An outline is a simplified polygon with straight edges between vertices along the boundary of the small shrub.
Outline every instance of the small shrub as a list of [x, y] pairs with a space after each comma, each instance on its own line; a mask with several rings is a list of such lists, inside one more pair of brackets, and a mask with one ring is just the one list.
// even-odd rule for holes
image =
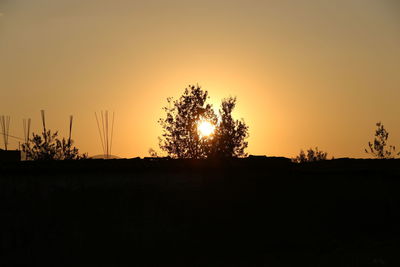
[[311, 148], [307, 150], [307, 155], [302, 149], [300, 152], [298, 156], [291, 161], [298, 163], [311, 162], [326, 160], [328, 154], [329, 153], [318, 150], [318, 147], [316, 147], [314, 151], [312, 148]]
[[65, 138], [61, 139], [57, 138], [58, 132], [53, 133], [49, 130], [43, 132], [42, 135], [37, 134], [33, 133], [32, 138], [28, 140], [28, 142], [22, 145], [22, 151], [26, 153], [26, 158], [30, 160], [71, 160], [86, 159], [88, 155], [84, 154], [79, 154], [79, 150], [73, 146], [73, 140], [70, 139], [66, 140]]
[[389, 135], [388, 131], [384, 128], [384, 126], [381, 122], [377, 122], [379, 123], [376, 123], [377, 128], [375, 132], [375, 137], [373, 142], [368, 142], [369, 149], [365, 149], [366, 154], [370, 154], [374, 157], [380, 159], [388, 159], [393, 158], [397, 155], [400, 155], [400, 152], [396, 154], [396, 150], [395, 146], [389, 145], [387, 150], [386, 148], [387, 146], [387, 140], [389, 136]]
[[150, 157], [157, 158], [159, 157], [157, 152], [152, 148], [151, 147], [148, 151], [148, 152], [150, 156]]

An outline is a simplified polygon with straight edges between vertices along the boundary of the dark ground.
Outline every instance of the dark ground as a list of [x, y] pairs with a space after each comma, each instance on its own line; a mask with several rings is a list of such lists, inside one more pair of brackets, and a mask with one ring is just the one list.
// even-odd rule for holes
[[27, 162], [0, 164], [0, 242], [1, 249], [0, 266], [16, 265], [89, 266], [400, 266], [400, 160], [356, 160], [340, 159], [326, 162], [297, 165], [284, 158], [250, 158], [217, 162], [213, 161], [167, 160], [91, 160], [72, 162]]

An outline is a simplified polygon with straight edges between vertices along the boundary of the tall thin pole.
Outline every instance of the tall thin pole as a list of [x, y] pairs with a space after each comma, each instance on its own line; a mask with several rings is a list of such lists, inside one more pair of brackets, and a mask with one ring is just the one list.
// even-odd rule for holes
[[71, 145], [72, 129], [73, 119], [73, 117], [74, 116], [70, 115], [70, 123], [69, 132], [68, 145]]
[[31, 119], [29, 118], [27, 119], [23, 119], [23, 123], [24, 139], [24, 143], [27, 144], [29, 140], [30, 129]]
[[8, 144], [9, 130], [10, 120], [10, 116], [6, 116], [2, 115], [0, 118], [0, 123], [2, 128], [2, 132], [4, 144], [5, 150], [8, 150]]
[[114, 121], [114, 113], [113, 111], [112, 121], [111, 134], [110, 149], [110, 155], [111, 153], [112, 143], [113, 139], [113, 135]]
[[[103, 150], [103, 154], [106, 159], [109, 159], [111, 155], [112, 143], [113, 139], [114, 125], [114, 119], [115, 115], [113, 111], [112, 118], [112, 122], [111, 119], [110, 114], [108, 110], [105, 110], [100, 112], [100, 119], [96, 112], [95, 113], [96, 120], [99, 133]], [[111, 132], [110, 129], [110, 125], [111, 127]], [[100, 124], [101, 121], [101, 126]]]
[[105, 115], [106, 129], [106, 140], [107, 148], [107, 152], [106, 156], [108, 160], [109, 157], [109, 138], [108, 123], [108, 111], [105, 111]]
[[26, 132], [27, 123], [26, 119], [23, 119], [23, 125], [24, 139], [25, 144], [27, 139]]
[[106, 156], [107, 146], [106, 141], [105, 130], [104, 117], [104, 113], [105, 112], [101, 111], [102, 126], [103, 134], [103, 138], [104, 146], [105, 150], [103, 151]]
[[23, 123], [24, 137], [23, 144], [22, 146], [26, 148], [28, 147], [29, 140], [30, 130], [31, 119], [29, 118], [27, 119], [23, 119]]
[[43, 110], [41, 110], [41, 115], [43, 127], [43, 134], [46, 144], [47, 142], [47, 135], [46, 131], [45, 118], [45, 111]]
[[103, 151], [103, 153], [105, 153], [105, 149], [103, 139], [102, 133], [100, 129], [100, 126], [98, 117], [96, 111], [95, 114], [97, 124], [100, 137], [102, 147]]
[[30, 142], [29, 141], [30, 132], [31, 120], [32, 119], [28, 118], [28, 123], [27, 132], [27, 136], [26, 143]]
[[5, 118], [3, 114], [0, 118], [0, 123], [2, 128], [2, 132], [4, 144], [5, 150], [7, 150], [6, 138], [5, 123]]

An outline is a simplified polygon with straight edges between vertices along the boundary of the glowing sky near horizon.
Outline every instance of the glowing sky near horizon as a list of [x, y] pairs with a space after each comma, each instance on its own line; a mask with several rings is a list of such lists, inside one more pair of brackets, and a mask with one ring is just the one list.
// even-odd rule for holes
[[[243, 118], [250, 127], [248, 154], [294, 157], [302, 149], [316, 146], [336, 157], [365, 157], [364, 149], [373, 137], [376, 122], [381, 120], [390, 133], [389, 143], [400, 147], [400, 2], [395, 0], [312, 0], [304, 1], [272, 0], [268, 1], [166, 0], [130, 1], [124, 0], [0, 0], [0, 115], [11, 115], [10, 134], [23, 137], [22, 118], [31, 118], [34, 132], [40, 131], [40, 110], [45, 108], [48, 127], [67, 136], [69, 115], [74, 115], [73, 137], [79, 150], [94, 155], [102, 153], [94, 112], [107, 109], [115, 112], [113, 154], [124, 157], [147, 156], [149, 147], [159, 150], [157, 138], [162, 130], [157, 121], [162, 115], [167, 96], [179, 97], [187, 85], [197, 83], [210, 92], [211, 102], [217, 105], [223, 97], [237, 96], [236, 118]], [[18, 147], [18, 142], [10, 139], [12, 148]]]

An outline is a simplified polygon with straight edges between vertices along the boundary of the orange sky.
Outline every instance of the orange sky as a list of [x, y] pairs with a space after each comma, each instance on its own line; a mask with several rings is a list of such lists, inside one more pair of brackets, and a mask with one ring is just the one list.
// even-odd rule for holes
[[[365, 157], [364, 149], [373, 137], [376, 122], [381, 120], [390, 133], [389, 143], [400, 147], [400, 5], [397, 0], [338, 0], [280, 1], [154, 0], [147, 1], [109, 0], [0, 0], [0, 114], [11, 115], [10, 134], [23, 137], [22, 119], [31, 117], [34, 131], [40, 131], [40, 110], [45, 108], [48, 127], [67, 136], [69, 114], [74, 116], [73, 137], [81, 151], [94, 155], [102, 152], [94, 112], [107, 109], [116, 113], [113, 153], [123, 157], [147, 156], [149, 147], [158, 148], [157, 137], [161, 131], [157, 121], [163, 114], [161, 109], [169, 96], [179, 97], [188, 84], [199, 84], [210, 93], [212, 103], [218, 104], [223, 97], [237, 96], [238, 103], [235, 117], [244, 119], [250, 127], [249, 154], [294, 157], [301, 148], [318, 147], [336, 157]], [[10, 139], [12, 149], [19, 144]]]

